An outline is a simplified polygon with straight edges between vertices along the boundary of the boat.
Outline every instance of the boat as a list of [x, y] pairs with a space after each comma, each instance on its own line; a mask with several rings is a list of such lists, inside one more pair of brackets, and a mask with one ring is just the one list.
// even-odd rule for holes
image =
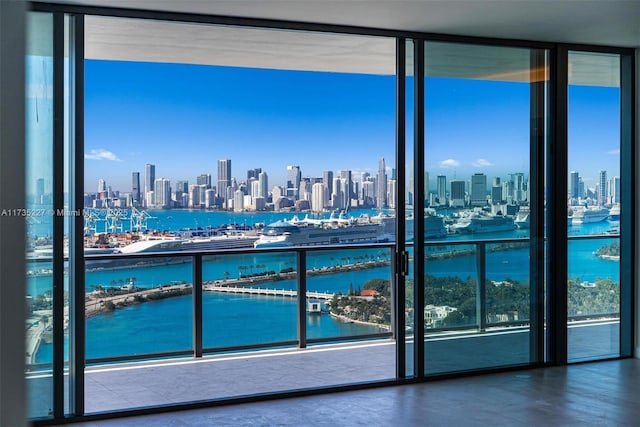
[[307, 217], [301, 220], [296, 216], [289, 220], [280, 220], [266, 226], [262, 231], [259, 238], [254, 242], [254, 248], [283, 247], [317, 245], [366, 243], [387, 242], [393, 240], [392, 225], [393, 217], [385, 216], [370, 217], [365, 215], [358, 218], [347, 218], [343, 213], [339, 216], [333, 215], [327, 219], [311, 219]]
[[507, 231], [511, 231], [515, 229], [514, 219], [499, 213], [494, 215], [478, 213], [475, 213], [469, 216], [462, 217], [455, 223], [450, 226], [453, 232], [466, 234], [469, 233], [491, 233]]
[[620, 219], [620, 204], [614, 204], [609, 212], [609, 218], [607, 219], [611, 220], [616, 221]]
[[573, 224], [593, 223], [606, 220], [609, 216], [609, 210], [605, 208], [601, 207], [591, 207], [593, 208], [574, 209], [572, 220]]
[[150, 238], [138, 241], [117, 249], [113, 252], [124, 254], [130, 254], [154, 252], [181, 251], [206, 251], [221, 250], [243, 248], [251, 248], [258, 237], [257, 235], [238, 234], [232, 235], [226, 234], [223, 235], [200, 238], [187, 239], [179, 237], [170, 237]]
[[514, 220], [515, 225], [519, 229], [530, 229], [530, 211], [528, 207], [521, 207], [516, 216]]
[[[448, 234], [445, 224], [445, 217], [436, 213], [434, 209], [425, 208], [424, 213], [424, 227], [423, 234], [425, 240], [434, 239], [438, 239], [446, 237]], [[414, 216], [412, 212], [408, 215], [405, 222], [405, 240], [408, 242], [413, 242], [414, 236]], [[392, 240], [395, 240], [395, 233], [394, 235]], [[395, 220], [394, 222], [394, 228], [395, 226]]]

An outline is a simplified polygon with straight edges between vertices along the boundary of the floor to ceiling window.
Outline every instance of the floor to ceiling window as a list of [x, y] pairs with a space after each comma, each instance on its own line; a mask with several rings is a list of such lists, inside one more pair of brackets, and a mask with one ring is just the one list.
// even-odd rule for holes
[[[61, 13], [31, 12], [27, 64], [27, 175], [27, 373], [33, 420], [208, 401], [496, 368], [630, 355], [631, 235], [633, 228], [630, 54], [573, 51], [556, 44], [492, 44], [470, 39], [404, 39], [402, 34], [371, 31], [373, 35], [339, 34], [340, 28], [276, 29], [236, 26], [233, 21], [196, 23]], [[569, 216], [553, 217], [556, 207], [568, 208]], [[566, 85], [554, 72], [568, 69]], [[564, 109], [559, 89], [568, 90]], [[569, 139], [559, 137], [565, 124]], [[569, 352], [548, 352], [560, 346]]]
[[621, 215], [623, 177], [621, 173], [621, 125], [620, 55], [570, 51], [568, 57], [568, 214], [568, 301], [568, 357], [570, 361], [616, 356], [620, 355], [620, 318], [621, 286], [620, 263], [621, 251], [620, 230], [621, 222], [630, 220]]
[[[374, 370], [339, 376], [322, 372], [332, 364], [356, 371], [339, 360], [325, 363], [306, 361], [316, 374], [307, 375], [304, 370], [281, 371], [276, 357], [267, 354], [244, 367], [241, 374], [218, 377], [197, 393], [157, 393], [156, 380], [139, 378], [138, 387], [106, 393], [110, 381], [100, 363], [195, 354], [214, 354], [311, 346], [318, 352], [321, 344], [362, 337], [388, 338], [391, 332], [392, 243], [395, 239], [395, 40], [385, 38], [228, 27], [87, 16], [85, 27], [85, 168], [86, 254], [113, 251], [129, 256], [112, 262], [88, 258], [86, 266], [87, 317], [86, 328], [86, 396], [102, 395], [101, 400], [87, 399], [88, 412], [188, 401], [393, 378], [395, 361], [392, 341], [384, 348]], [[206, 255], [199, 261], [180, 253], [192, 251], [245, 249], [277, 252]], [[299, 301], [291, 296], [301, 291], [301, 274], [309, 299], [302, 325], [298, 319]], [[321, 249], [327, 245], [371, 244], [379, 242], [388, 246], [370, 249]], [[142, 253], [174, 251], [172, 257], [136, 258]], [[145, 45], [115, 42], [145, 37]], [[201, 323], [192, 333], [194, 306]], [[305, 252], [285, 250], [305, 246]], [[345, 352], [342, 360], [356, 360]], [[148, 381], [153, 387], [139, 389]]]
[[425, 45], [424, 86], [424, 197], [423, 202], [424, 277], [417, 278], [424, 288], [425, 374], [429, 375], [464, 370], [533, 363], [531, 342], [537, 339], [532, 331], [531, 313], [541, 302], [532, 298], [542, 284], [534, 278], [530, 266], [532, 249], [531, 224], [539, 214], [540, 206], [531, 203], [538, 189], [531, 178], [539, 173], [531, 159], [531, 152], [540, 149], [545, 136], [533, 124], [544, 107], [536, 102], [536, 91], [544, 90], [547, 77], [544, 51], [529, 49], [426, 41]]

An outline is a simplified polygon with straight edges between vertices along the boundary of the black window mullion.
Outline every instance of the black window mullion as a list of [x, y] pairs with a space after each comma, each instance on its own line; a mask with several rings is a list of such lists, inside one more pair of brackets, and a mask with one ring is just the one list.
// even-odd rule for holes
[[635, 191], [636, 176], [634, 167], [635, 151], [634, 137], [635, 133], [634, 123], [635, 111], [634, 104], [635, 84], [634, 77], [635, 73], [634, 56], [630, 54], [621, 54], [620, 71], [620, 141], [621, 200], [620, 243], [621, 252], [620, 268], [620, 357], [627, 357], [632, 356], [634, 352], [633, 345], [634, 340], [635, 322], [633, 306], [635, 299], [634, 285], [635, 269], [634, 265], [635, 255], [634, 243], [635, 229], [635, 221], [634, 208], [636, 204]]
[[547, 340], [548, 346], [547, 353], [550, 364], [563, 365], [567, 363], [567, 257], [568, 253], [567, 228], [567, 168], [568, 152], [567, 148], [568, 134], [568, 48], [560, 45], [555, 48], [551, 58], [550, 71], [551, 69], [550, 92], [552, 101], [550, 105], [551, 115], [550, 120], [548, 148], [548, 176], [546, 189], [548, 234], [547, 281], [548, 336]]
[[[73, 296], [70, 331], [70, 354], [71, 360], [70, 373], [72, 377], [71, 400], [72, 404], [71, 413], [78, 416], [84, 414], [84, 374], [86, 351], [85, 305], [85, 273], [84, 250], [84, 216], [80, 214], [74, 216], [73, 228], [71, 232], [69, 263], [73, 276], [70, 277], [70, 292]], [[71, 138], [73, 145], [70, 149], [70, 162], [71, 190], [73, 195], [73, 209], [81, 214], [84, 203], [84, 43], [84, 15], [71, 16], [69, 63], [72, 77], [69, 83], [73, 89], [69, 102], [73, 103], [70, 113], [74, 117], [73, 126], [69, 131], [74, 133]]]
[[544, 241], [545, 237], [544, 220], [544, 194], [545, 182], [544, 178], [545, 164], [545, 88], [547, 81], [546, 51], [535, 49], [530, 52], [530, 175], [529, 181], [530, 231], [530, 329], [530, 362], [536, 364], [544, 362], [544, 324], [545, 320], [544, 305]]
[[53, 228], [53, 386], [53, 416], [57, 419], [63, 418], [65, 413], [64, 382], [65, 357], [64, 350], [64, 215], [58, 214], [64, 210], [64, 68], [64, 14], [56, 11], [53, 15], [53, 149], [52, 157], [53, 165], [53, 210], [52, 214]]

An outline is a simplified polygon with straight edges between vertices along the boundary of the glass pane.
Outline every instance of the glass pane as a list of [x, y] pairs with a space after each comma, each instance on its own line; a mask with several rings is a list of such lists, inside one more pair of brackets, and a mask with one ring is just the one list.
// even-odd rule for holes
[[413, 227], [414, 223], [410, 220], [415, 214], [412, 209], [414, 202], [415, 191], [414, 180], [414, 162], [415, 140], [414, 136], [415, 116], [415, 101], [414, 97], [415, 81], [413, 70], [414, 64], [414, 41], [409, 39], [406, 43], [406, 76], [405, 99], [405, 136], [406, 144], [405, 156], [406, 190], [405, 201], [406, 215], [409, 220], [405, 222], [406, 227], [405, 236], [406, 243], [405, 248], [409, 258], [409, 273], [405, 278], [405, 300], [404, 304], [405, 322], [405, 337], [406, 341], [405, 348], [405, 373], [407, 377], [413, 377], [415, 372], [414, 355], [414, 346], [415, 302], [414, 298], [415, 292], [415, 281], [413, 277], [414, 252], [415, 244]]
[[332, 338], [351, 337], [383, 333], [391, 331], [391, 292], [392, 288], [391, 251], [387, 249], [355, 249], [350, 250], [308, 252], [307, 257], [307, 282], [308, 298], [307, 335], [309, 339], [323, 338], [328, 341]]
[[53, 225], [53, 138], [53, 21], [51, 13], [29, 13], [27, 25], [26, 90], [26, 169], [27, 209], [31, 214], [26, 217], [27, 231], [27, 295], [28, 317], [26, 327], [27, 344], [26, 357], [26, 372], [29, 401], [28, 415], [32, 418], [52, 416], [53, 407], [53, 387], [52, 370], [53, 348], [51, 343], [53, 322]]
[[297, 288], [296, 257], [294, 253], [280, 253], [266, 254], [205, 256], [203, 260], [203, 348], [210, 349], [248, 345], [262, 345], [266, 347], [271, 343], [293, 342], [297, 340], [296, 325], [296, 297]]
[[[620, 195], [621, 176], [620, 171], [620, 55], [579, 52], [569, 52], [568, 125], [569, 214], [568, 275], [568, 357], [570, 361], [618, 356], [620, 352], [620, 238]], [[596, 239], [590, 236], [610, 236]]]
[[[303, 352], [285, 347], [297, 345], [297, 304], [290, 291], [297, 291], [297, 278], [306, 273], [297, 271], [296, 252], [319, 245], [388, 242], [395, 240], [395, 39], [352, 36], [87, 16], [85, 22], [85, 206], [86, 254], [113, 251], [131, 255], [153, 251], [193, 251], [206, 254], [203, 265], [203, 347], [216, 359], [245, 357], [248, 350], [257, 352], [242, 372], [203, 383], [182, 394], [172, 394], [174, 383], [150, 404], [162, 404], [354, 382], [393, 375], [393, 361], [385, 359], [375, 374], [350, 368], [362, 348], [334, 352], [336, 372], [323, 375], [287, 375], [296, 371], [278, 360], [281, 370], [258, 356], [273, 354], [276, 343], [282, 351], [295, 352], [296, 360], [326, 349]], [[182, 345], [192, 333], [191, 326], [174, 317], [173, 299], [157, 303], [158, 315]], [[308, 339], [347, 336], [329, 316], [309, 316]], [[115, 336], [129, 327], [112, 316], [102, 314], [94, 317], [114, 320], [98, 337]], [[145, 49], [136, 43], [109, 43], [114, 40], [134, 40], [145, 34]], [[260, 295], [258, 288], [276, 288], [278, 295]], [[308, 286], [327, 287], [311, 274]], [[156, 382], [140, 372], [140, 386]], [[310, 369], [311, 357], [303, 369], [316, 371], [328, 365], [322, 363]], [[87, 387], [87, 400], [91, 400], [99, 387]], [[385, 347], [385, 356], [393, 353], [393, 342]], [[116, 269], [108, 280], [121, 278]], [[292, 252], [279, 252], [273, 248], [291, 248]], [[351, 378], [342, 375], [347, 370], [355, 373]]]
[[[183, 351], [187, 352], [192, 349], [192, 268], [191, 257], [177, 257], [139, 258], [112, 260], [86, 261], [86, 356], [88, 360], [128, 356], [137, 356], [156, 353]], [[87, 374], [87, 382], [92, 377]]]
[[530, 172], [530, 145], [533, 110], [532, 87], [540, 82], [539, 73], [532, 72], [532, 50], [527, 49], [434, 42], [426, 42], [425, 47], [425, 207], [423, 215], [425, 224], [425, 327], [426, 331], [425, 370], [427, 375], [439, 373], [529, 363], [530, 336], [529, 331], [529, 256]]

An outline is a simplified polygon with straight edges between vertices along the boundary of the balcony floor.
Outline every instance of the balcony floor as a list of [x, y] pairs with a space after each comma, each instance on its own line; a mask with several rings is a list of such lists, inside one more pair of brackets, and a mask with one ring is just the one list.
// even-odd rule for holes
[[[243, 396], [393, 379], [395, 375], [395, 341], [385, 339], [315, 346], [304, 349], [285, 349], [207, 356], [200, 359], [186, 358], [91, 366], [85, 371], [85, 408], [87, 414], [236, 397]], [[481, 333], [474, 332], [433, 335], [426, 341], [426, 368], [428, 374], [527, 364], [529, 359], [529, 331], [525, 328], [512, 328]], [[619, 324], [614, 321], [569, 328], [571, 342], [583, 351], [574, 351], [573, 358], [593, 354], [614, 356], [617, 351]], [[29, 380], [32, 409], [43, 413], [47, 406], [44, 399], [51, 394], [51, 376], [42, 375]], [[412, 342], [407, 345], [407, 366], [412, 366]]]
[[203, 409], [80, 423], [78, 427], [105, 427], [126, 426], [130, 427], [199, 426], [298, 426], [302, 425], [329, 426], [343, 425], [366, 426], [374, 425], [485, 426], [539, 425], [546, 426], [637, 426], [640, 412], [636, 397], [640, 392], [640, 359], [619, 360], [478, 376], [402, 386], [388, 387]]

